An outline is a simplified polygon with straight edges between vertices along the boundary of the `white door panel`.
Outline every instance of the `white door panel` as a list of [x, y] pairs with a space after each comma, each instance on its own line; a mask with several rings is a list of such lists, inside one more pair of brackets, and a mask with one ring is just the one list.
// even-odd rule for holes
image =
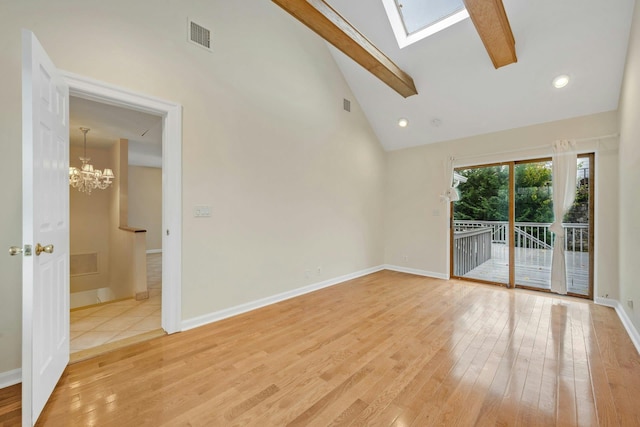
[[[23, 425], [32, 426], [40, 414], [69, 360], [69, 274], [68, 157], [69, 141], [68, 107], [69, 91], [63, 79], [31, 31], [23, 30], [22, 108], [23, 112], [23, 243], [33, 247], [31, 256], [25, 255], [23, 259], [23, 320], [22, 407]], [[43, 246], [53, 245], [53, 252], [36, 255], [36, 247], [39, 243]]]

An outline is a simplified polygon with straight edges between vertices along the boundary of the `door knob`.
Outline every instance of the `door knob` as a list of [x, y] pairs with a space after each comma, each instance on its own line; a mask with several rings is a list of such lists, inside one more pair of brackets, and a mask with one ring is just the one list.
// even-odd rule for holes
[[49, 254], [53, 253], [54, 249], [54, 245], [50, 244], [43, 247], [40, 243], [37, 243], [35, 250], [37, 256], [44, 252]]

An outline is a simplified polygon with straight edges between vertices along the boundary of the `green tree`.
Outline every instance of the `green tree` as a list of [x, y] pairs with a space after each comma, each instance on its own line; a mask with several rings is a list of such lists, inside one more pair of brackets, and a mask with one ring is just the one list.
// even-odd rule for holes
[[508, 166], [489, 166], [491, 167], [474, 168], [461, 171], [460, 174], [468, 179], [466, 182], [459, 185], [459, 189], [461, 196], [460, 200], [455, 203], [454, 214], [454, 219], [461, 220], [508, 221]]
[[[466, 169], [458, 172], [467, 178], [466, 182], [459, 185], [461, 197], [454, 207], [454, 220], [508, 221], [508, 193], [509, 169], [506, 165]], [[517, 222], [539, 222], [543, 223], [552, 222], [553, 218], [551, 184], [551, 170], [550, 163], [525, 163], [516, 165], [515, 170], [515, 210]]]
[[547, 162], [542, 163], [526, 163], [515, 165], [515, 218], [516, 222], [527, 222], [548, 223], [553, 221], [552, 192], [551, 164]]

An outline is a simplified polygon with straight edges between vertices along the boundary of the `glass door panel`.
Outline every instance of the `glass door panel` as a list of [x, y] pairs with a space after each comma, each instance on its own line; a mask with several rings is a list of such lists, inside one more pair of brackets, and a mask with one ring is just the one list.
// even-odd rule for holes
[[515, 163], [514, 203], [515, 219], [514, 227], [515, 281], [517, 285], [539, 289], [550, 289], [552, 250], [553, 238], [549, 228], [553, 219], [551, 161]]
[[509, 165], [494, 165], [457, 170], [456, 172], [460, 178], [459, 190], [460, 200], [453, 202], [453, 229], [452, 242], [453, 276], [503, 284], [509, 284]]
[[[546, 290], [550, 289], [551, 270], [554, 236], [548, 228], [553, 220], [551, 160], [531, 162], [520, 162], [515, 164], [515, 204], [514, 241], [515, 261], [514, 265], [516, 286]], [[570, 295], [590, 296], [590, 249], [591, 237], [590, 233], [591, 201], [591, 191], [590, 184], [592, 156], [588, 155], [577, 158], [577, 167], [576, 198], [572, 207], [562, 220], [565, 231], [565, 254], [567, 277], [567, 290]]]
[[592, 202], [591, 197], [592, 193], [590, 185], [593, 174], [593, 155], [578, 157], [577, 170], [576, 195], [573, 205], [563, 219], [563, 223], [565, 231], [565, 256], [567, 272], [567, 293], [583, 296], [591, 296], [590, 278], [592, 271], [590, 264], [591, 246], [592, 239], [590, 223], [592, 215]]

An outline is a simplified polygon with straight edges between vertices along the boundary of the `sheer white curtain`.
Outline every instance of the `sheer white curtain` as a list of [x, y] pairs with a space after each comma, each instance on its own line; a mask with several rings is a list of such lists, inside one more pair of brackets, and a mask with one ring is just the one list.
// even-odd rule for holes
[[556, 235], [553, 250], [551, 277], [551, 291], [561, 294], [567, 294], [566, 275], [566, 266], [564, 249], [565, 245], [565, 231], [562, 225], [563, 218], [574, 202], [576, 190], [577, 156], [575, 149], [576, 143], [572, 140], [558, 140], [553, 143], [552, 171], [553, 175], [553, 203], [554, 221], [549, 229]]
[[444, 198], [450, 201], [454, 202], [460, 200], [460, 195], [456, 187], [460, 183], [456, 181], [455, 177], [454, 158], [450, 157], [447, 163], [447, 174], [448, 186], [443, 195]]

